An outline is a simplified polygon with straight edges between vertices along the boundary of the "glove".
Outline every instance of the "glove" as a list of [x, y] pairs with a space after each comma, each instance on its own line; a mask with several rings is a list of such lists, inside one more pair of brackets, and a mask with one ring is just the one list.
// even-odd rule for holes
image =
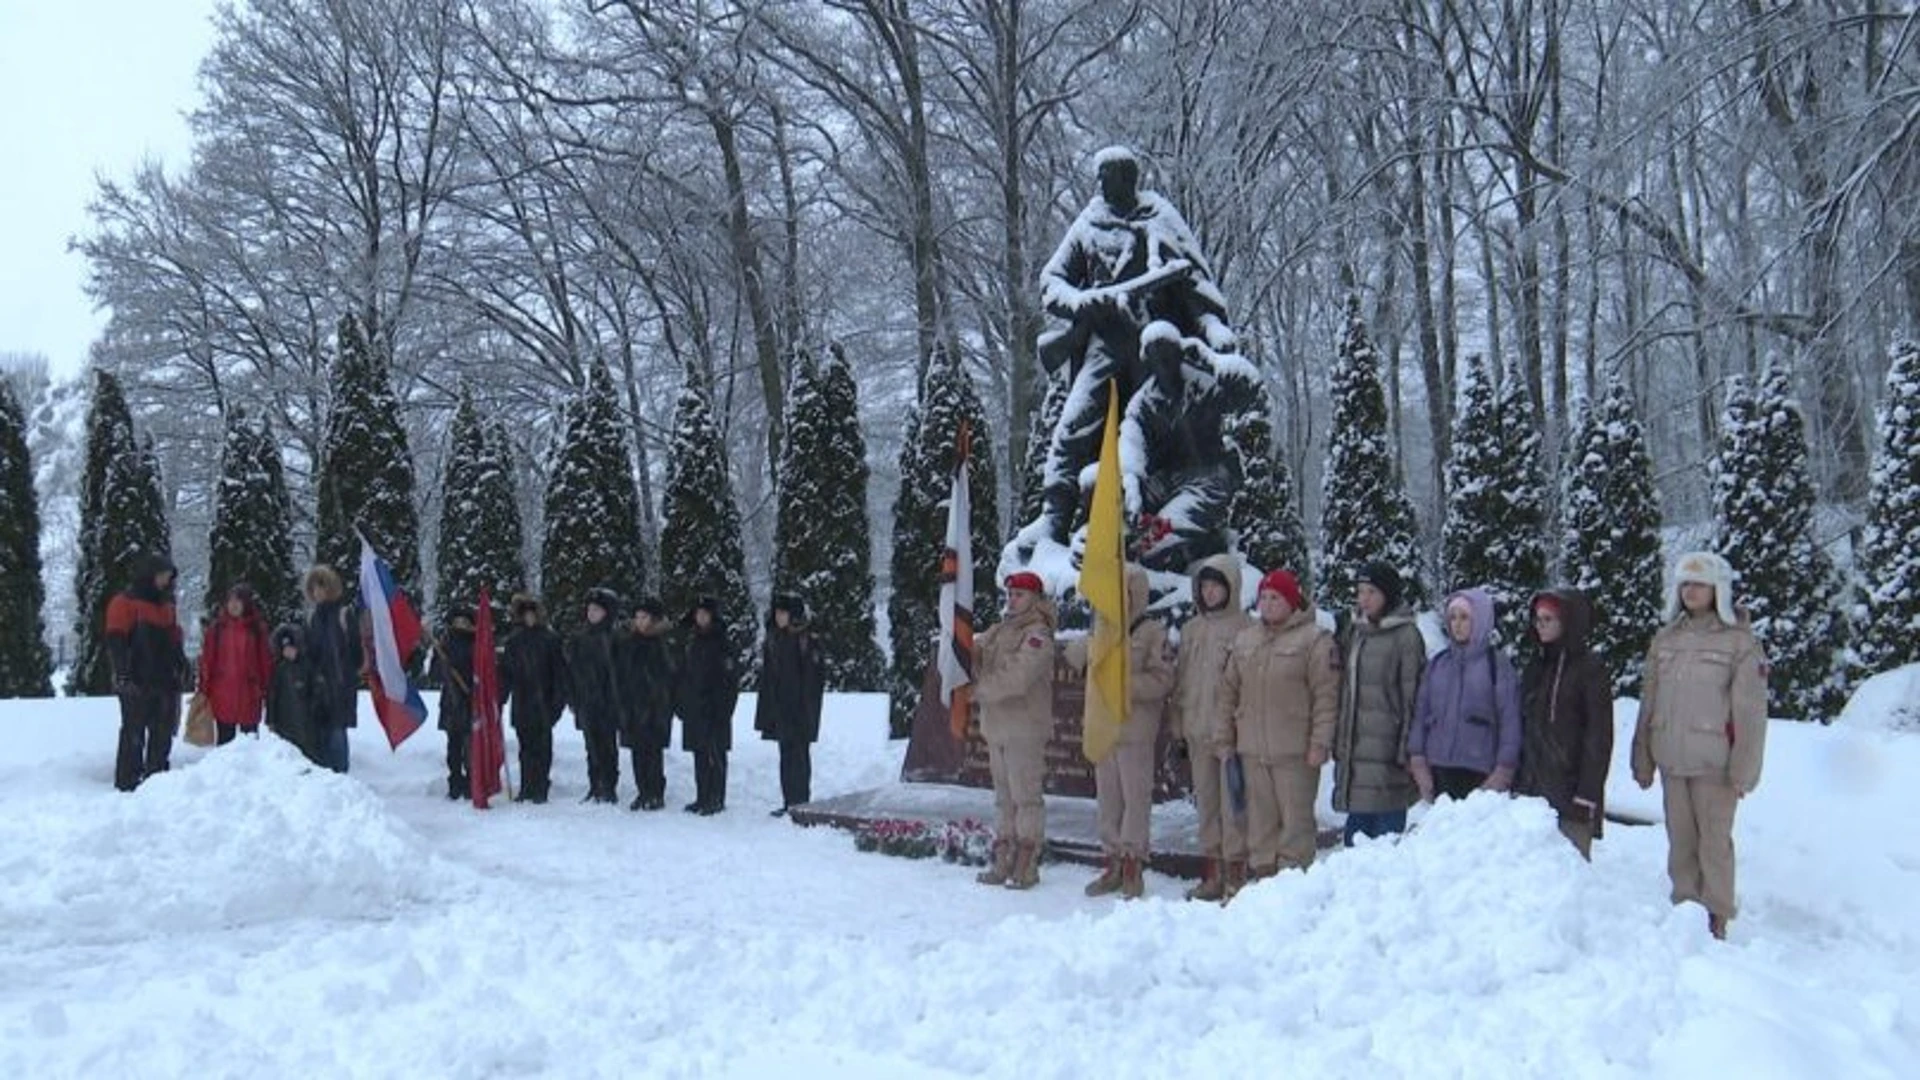
[[1633, 773], [1633, 778], [1637, 785], [1644, 791], [1651, 788], [1653, 781], [1653, 775], [1651, 771], [1643, 771], [1636, 768]]
[[1422, 801], [1431, 803], [1434, 797], [1434, 781], [1430, 766], [1424, 756], [1413, 756], [1408, 763], [1408, 768], [1416, 783]]
[[1514, 771], [1510, 766], [1500, 766], [1493, 771], [1482, 785], [1482, 789], [1497, 792], [1506, 792], [1511, 789]]
[[1306, 764], [1311, 768], [1319, 769], [1325, 765], [1329, 756], [1327, 749], [1317, 746], [1311, 746], [1308, 751], [1306, 757]]

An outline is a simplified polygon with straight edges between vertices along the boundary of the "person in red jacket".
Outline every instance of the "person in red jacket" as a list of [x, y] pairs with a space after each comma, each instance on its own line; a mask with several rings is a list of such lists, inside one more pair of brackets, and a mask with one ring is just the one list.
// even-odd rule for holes
[[239, 732], [256, 735], [273, 672], [270, 632], [253, 589], [244, 583], [233, 585], [212, 622], [205, 629], [199, 659], [197, 689], [204, 695], [217, 724], [217, 745], [229, 744]]

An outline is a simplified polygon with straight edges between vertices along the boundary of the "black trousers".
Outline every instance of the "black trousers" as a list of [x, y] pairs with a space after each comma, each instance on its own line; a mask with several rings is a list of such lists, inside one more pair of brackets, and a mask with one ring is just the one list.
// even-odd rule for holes
[[133, 791], [145, 777], [168, 770], [171, 744], [174, 735], [179, 706], [178, 694], [170, 692], [154, 692], [131, 689], [118, 694], [121, 719], [115, 770], [115, 787], [122, 791]]
[[779, 767], [783, 801], [783, 806], [792, 807], [810, 802], [811, 763], [810, 754], [811, 743], [805, 740], [784, 740], [779, 743]]
[[589, 775], [590, 795], [598, 795], [610, 798], [616, 794], [619, 780], [618, 734], [614, 731], [584, 731]]
[[1458, 800], [1463, 800], [1480, 788], [1487, 779], [1489, 774], [1470, 769], [1451, 767], [1433, 767], [1435, 797], [1446, 796]]
[[552, 726], [537, 719], [524, 726], [515, 726], [519, 744], [519, 758], [521, 774], [521, 795], [528, 799], [544, 799], [548, 796], [553, 753]]
[[470, 795], [467, 764], [471, 729], [448, 729], [443, 732], [446, 740], [446, 758], [449, 792], [456, 795]]
[[728, 765], [727, 752], [723, 750], [697, 750], [693, 752], [696, 787], [696, 805], [713, 810], [723, 809], [726, 801], [727, 773]]
[[662, 748], [650, 745], [635, 745], [630, 748], [633, 771], [639, 796], [643, 800], [664, 800], [666, 784], [664, 768], [664, 752]]

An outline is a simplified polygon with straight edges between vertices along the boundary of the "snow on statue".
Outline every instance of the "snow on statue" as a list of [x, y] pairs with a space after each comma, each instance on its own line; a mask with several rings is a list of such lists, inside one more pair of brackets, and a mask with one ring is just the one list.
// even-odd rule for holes
[[1041, 336], [1040, 357], [1051, 378], [1070, 386], [1065, 403], [1050, 436], [1038, 516], [1019, 531], [1004, 554], [1004, 565], [1039, 568], [1060, 585], [1072, 579], [1069, 559], [1097, 462], [1109, 382], [1117, 382], [1124, 410], [1119, 453], [1135, 558], [1151, 571], [1180, 575], [1194, 561], [1225, 550], [1228, 503], [1239, 482], [1238, 465], [1222, 434], [1227, 417], [1265, 406], [1254, 366], [1237, 355], [1224, 301], [1195, 238], [1178, 211], [1155, 191], [1139, 189], [1140, 162], [1127, 148], [1108, 148], [1094, 157], [1100, 189], [1075, 220], [1041, 274], [1042, 300], [1049, 313], [1066, 324]]

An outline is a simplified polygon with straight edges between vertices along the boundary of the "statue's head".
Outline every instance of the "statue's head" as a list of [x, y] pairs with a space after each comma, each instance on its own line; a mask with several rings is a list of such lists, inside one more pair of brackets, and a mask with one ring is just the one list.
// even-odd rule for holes
[[1114, 146], [1102, 150], [1093, 158], [1103, 199], [1116, 210], [1130, 210], [1137, 204], [1140, 173], [1140, 163], [1136, 154], [1128, 147]]

